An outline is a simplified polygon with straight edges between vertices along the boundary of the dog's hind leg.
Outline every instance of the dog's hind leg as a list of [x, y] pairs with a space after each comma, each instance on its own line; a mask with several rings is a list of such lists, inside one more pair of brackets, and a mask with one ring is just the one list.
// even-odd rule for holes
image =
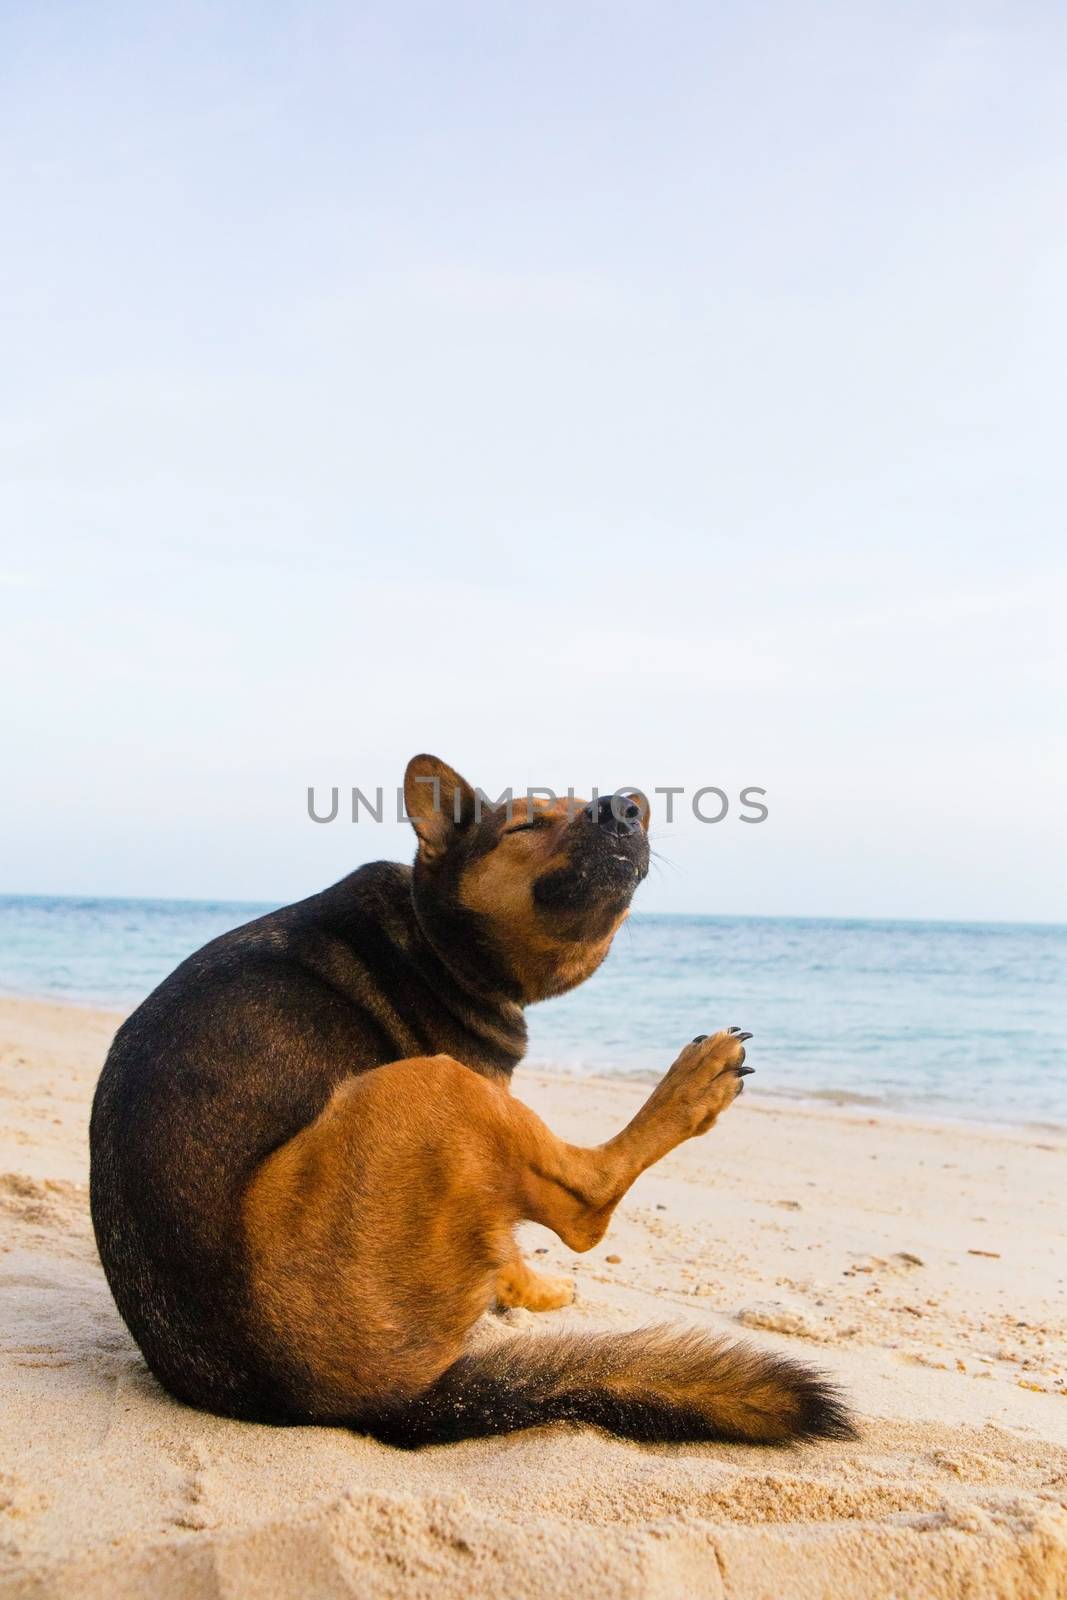
[[514, 1228], [522, 1218], [542, 1222], [578, 1251], [595, 1245], [633, 1178], [684, 1137], [704, 1130], [739, 1091], [743, 1049], [737, 1036], [720, 1035], [689, 1046], [627, 1129], [591, 1150], [564, 1143], [505, 1089], [446, 1057], [420, 1058], [375, 1069], [341, 1084], [318, 1119], [261, 1164], [243, 1205], [250, 1266], [248, 1315], [261, 1353], [260, 1392], [273, 1391], [272, 1418], [348, 1423], [394, 1443], [412, 1445], [505, 1431], [559, 1419], [594, 1423], [630, 1437], [656, 1439], [734, 1438], [765, 1441], [849, 1431], [841, 1403], [819, 1376], [777, 1355], [690, 1331], [644, 1330], [630, 1334], [571, 1333], [506, 1339], [487, 1349], [468, 1345], [468, 1330], [490, 1304], [515, 1253]]
[[297, 1411], [318, 1414], [344, 1412], [363, 1395], [422, 1387], [458, 1356], [472, 1323], [498, 1297], [513, 1305], [561, 1298], [562, 1285], [546, 1283], [516, 1261], [514, 1229], [524, 1218], [551, 1228], [572, 1250], [588, 1250], [603, 1236], [615, 1207], [638, 1174], [682, 1139], [704, 1129], [738, 1092], [744, 1051], [739, 1037], [724, 1034], [689, 1045], [627, 1128], [600, 1147], [586, 1148], [565, 1144], [504, 1087], [443, 1056], [411, 1059], [368, 1071], [339, 1084], [320, 1116], [260, 1165], [243, 1200], [253, 1319], [265, 1360]]
[[575, 1294], [574, 1279], [568, 1276], [544, 1274], [534, 1270], [516, 1249], [515, 1255], [498, 1272], [494, 1286], [494, 1295], [497, 1305], [504, 1308], [520, 1307], [537, 1312], [558, 1309], [572, 1302]]

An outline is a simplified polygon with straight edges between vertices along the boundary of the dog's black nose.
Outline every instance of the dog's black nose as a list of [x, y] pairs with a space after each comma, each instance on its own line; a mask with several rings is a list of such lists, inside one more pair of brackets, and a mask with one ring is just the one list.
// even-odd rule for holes
[[599, 826], [618, 836], [634, 833], [640, 828], [641, 808], [633, 799], [626, 795], [601, 796], [597, 801], [588, 803], [584, 809], [587, 816]]

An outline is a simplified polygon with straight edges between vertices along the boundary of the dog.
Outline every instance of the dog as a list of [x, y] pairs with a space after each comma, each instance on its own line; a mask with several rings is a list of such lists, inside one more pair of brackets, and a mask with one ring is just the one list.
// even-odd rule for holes
[[327, 890], [221, 936], [182, 963], [118, 1029], [96, 1089], [91, 1119], [91, 1211], [100, 1257], [118, 1308], [156, 1378], [177, 1399], [223, 1416], [282, 1424], [339, 1424], [404, 1448], [506, 1432], [558, 1420], [592, 1424], [633, 1440], [774, 1442], [851, 1434], [843, 1401], [819, 1373], [756, 1347], [663, 1327], [620, 1333], [514, 1335], [485, 1350], [468, 1347], [470, 1329], [492, 1304], [550, 1311], [573, 1298], [571, 1280], [537, 1274], [519, 1255], [514, 1230], [525, 1219], [544, 1224], [576, 1253], [595, 1247], [635, 1178], [684, 1140], [706, 1133], [744, 1088], [746, 1032], [731, 1028], [689, 1042], [627, 1127], [593, 1149], [566, 1144], [510, 1092], [510, 1078], [526, 1047], [525, 1006], [578, 985], [601, 965], [648, 869], [647, 806], [639, 797], [491, 805], [445, 762], [419, 754], [405, 771], [405, 806], [418, 840], [414, 865], [367, 864]]

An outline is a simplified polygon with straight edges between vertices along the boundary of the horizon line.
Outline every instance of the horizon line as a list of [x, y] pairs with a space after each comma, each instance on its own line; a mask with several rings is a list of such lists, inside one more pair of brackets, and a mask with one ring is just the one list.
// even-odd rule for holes
[[[950, 927], [1067, 929], [1067, 922], [1047, 919], [906, 916], [881, 914], [777, 913], [677, 911], [648, 911], [636, 909], [628, 919], [683, 918], [715, 921], [865, 923], [883, 923]], [[292, 900], [264, 900], [239, 897], [213, 896], [61, 894], [52, 892], [4, 891], [0, 893], [0, 904], [21, 901], [97, 902], [108, 904], [144, 904], [190, 906], [231, 906], [269, 912], [299, 902]], [[322, 891], [313, 889], [305, 899]]]

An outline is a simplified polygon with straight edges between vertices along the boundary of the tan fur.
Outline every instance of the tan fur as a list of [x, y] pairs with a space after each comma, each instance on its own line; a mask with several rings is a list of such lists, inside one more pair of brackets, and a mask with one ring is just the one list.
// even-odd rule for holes
[[558, 1309], [572, 1302], [575, 1294], [574, 1279], [566, 1276], [540, 1274], [534, 1270], [517, 1254], [514, 1259], [501, 1268], [496, 1280], [494, 1290], [497, 1305], [506, 1308], [520, 1307], [534, 1311], [546, 1311]]
[[572, 1250], [585, 1251], [601, 1240], [615, 1207], [639, 1173], [685, 1139], [704, 1131], [738, 1094], [743, 1045], [725, 1032], [687, 1046], [630, 1124], [607, 1143], [591, 1149], [567, 1145], [504, 1087], [445, 1056], [416, 1058], [372, 1070], [342, 1082], [319, 1117], [261, 1164], [243, 1203], [254, 1306], [272, 1347], [312, 1376], [320, 1414], [342, 1416], [377, 1398], [419, 1393], [461, 1355], [471, 1324], [496, 1299], [541, 1310], [560, 1303], [560, 1280], [541, 1280], [517, 1259], [513, 1229], [526, 1218], [550, 1227]]
[[[608, 954], [615, 935], [630, 911], [624, 910], [595, 936], [566, 937], [539, 918], [532, 893], [536, 877], [567, 865], [568, 855], [562, 846], [563, 834], [581, 800], [555, 802], [518, 800], [513, 806], [511, 819], [502, 825], [497, 847], [473, 863], [464, 874], [460, 886], [460, 904], [490, 920], [514, 970], [522, 975], [525, 1001], [533, 1001], [548, 993], [560, 993], [581, 983], [599, 967]], [[536, 816], [545, 824], [529, 831], [524, 825]]]

